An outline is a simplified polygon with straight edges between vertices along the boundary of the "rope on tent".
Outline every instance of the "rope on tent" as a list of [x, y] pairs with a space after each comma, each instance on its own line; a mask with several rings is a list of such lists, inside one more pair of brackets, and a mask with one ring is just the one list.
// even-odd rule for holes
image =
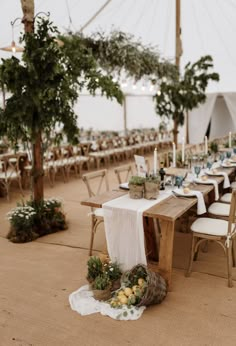
[[99, 14], [103, 11], [112, 0], [107, 0], [95, 13], [82, 27], [80, 30], [80, 32], [81, 32], [94, 21]]

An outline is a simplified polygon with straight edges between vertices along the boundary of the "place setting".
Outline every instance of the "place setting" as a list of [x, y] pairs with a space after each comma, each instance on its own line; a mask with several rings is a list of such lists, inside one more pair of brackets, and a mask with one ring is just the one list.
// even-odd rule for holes
[[191, 176], [188, 179], [188, 173], [185, 177], [181, 177], [177, 176], [175, 180], [175, 185], [178, 187], [172, 190], [172, 192], [173, 196], [177, 198], [183, 198], [185, 199], [197, 197], [197, 213], [198, 215], [203, 214], [206, 212], [206, 208], [204, 198], [202, 192], [197, 190], [192, 189], [193, 184], [193, 180]]

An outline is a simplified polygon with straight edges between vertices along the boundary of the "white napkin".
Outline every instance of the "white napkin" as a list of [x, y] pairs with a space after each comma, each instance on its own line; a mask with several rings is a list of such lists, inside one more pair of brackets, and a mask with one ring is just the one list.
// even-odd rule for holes
[[174, 192], [178, 194], [187, 198], [189, 195], [189, 197], [196, 196], [198, 201], [197, 202], [197, 213], [198, 215], [206, 213], [206, 209], [205, 202], [203, 196], [203, 194], [199, 191], [194, 190], [190, 190], [190, 193], [188, 194], [184, 194], [184, 193], [181, 189], [177, 189], [172, 192]]
[[225, 189], [229, 187], [230, 187], [230, 183], [228, 175], [226, 172], [217, 172], [217, 174], [223, 176], [224, 178], [223, 188]]
[[208, 179], [205, 181], [202, 180], [198, 178], [196, 178], [193, 180], [197, 183], [202, 184], [212, 184], [214, 185], [215, 195], [215, 200], [218, 200], [219, 198], [219, 190], [217, 181], [213, 179]]
[[206, 209], [205, 202], [203, 196], [203, 194], [199, 191], [192, 191], [197, 198], [198, 199], [197, 208], [197, 213], [198, 215], [206, 213]]

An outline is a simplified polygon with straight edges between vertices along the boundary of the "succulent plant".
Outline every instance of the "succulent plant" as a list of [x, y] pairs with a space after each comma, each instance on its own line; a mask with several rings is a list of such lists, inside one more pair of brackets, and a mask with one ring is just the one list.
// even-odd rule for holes
[[105, 272], [97, 276], [92, 284], [92, 288], [96, 290], [104, 290], [108, 288], [109, 288], [110, 284], [110, 280], [107, 274]]
[[149, 182], [157, 184], [161, 183], [160, 182], [160, 176], [158, 175], [150, 175], [145, 178], [145, 182]]
[[132, 176], [129, 181], [129, 184], [132, 185], [143, 185], [145, 181], [145, 178], [144, 177], [136, 176]]

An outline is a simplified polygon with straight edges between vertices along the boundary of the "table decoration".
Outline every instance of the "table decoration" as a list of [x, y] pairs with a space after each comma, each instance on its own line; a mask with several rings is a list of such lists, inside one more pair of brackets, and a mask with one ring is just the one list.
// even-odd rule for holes
[[159, 193], [160, 185], [160, 177], [158, 176], [151, 175], [147, 177], [146, 178], [144, 182], [144, 198], [147, 199], [156, 199]]
[[171, 191], [160, 191], [160, 192], [156, 200], [138, 199], [132, 199], [127, 195], [117, 198], [103, 204], [102, 207], [104, 215], [104, 222], [107, 245], [109, 256], [113, 262], [116, 261], [120, 264], [122, 272], [123, 271], [127, 270], [140, 263], [147, 265], [145, 247], [143, 221], [143, 212], [171, 196]]
[[203, 196], [203, 195], [200, 191], [192, 190], [189, 189], [186, 194], [183, 188], [179, 188], [172, 191], [172, 193], [176, 196], [181, 198], [182, 197], [186, 198], [193, 197], [197, 197], [198, 202], [197, 205], [197, 214], [200, 215], [206, 213], [206, 209], [205, 202]]
[[205, 176], [203, 176], [199, 178], [195, 178], [194, 181], [195, 183], [199, 184], [214, 185], [215, 199], [216, 200], [220, 199], [219, 198], [219, 189], [217, 181], [213, 179], [210, 179], [204, 175]]
[[230, 183], [228, 175], [226, 172], [223, 172], [216, 169], [212, 169], [210, 170], [206, 170], [206, 174], [208, 175], [217, 176], [223, 176], [224, 178], [223, 187], [224, 189], [230, 187]]
[[145, 179], [144, 177], [136, 176], [132, 176], [129, 181], [129, 194], [130, 198], [135, 199], [140, 199], [143, 197], [144, 189], [144, 185]]

